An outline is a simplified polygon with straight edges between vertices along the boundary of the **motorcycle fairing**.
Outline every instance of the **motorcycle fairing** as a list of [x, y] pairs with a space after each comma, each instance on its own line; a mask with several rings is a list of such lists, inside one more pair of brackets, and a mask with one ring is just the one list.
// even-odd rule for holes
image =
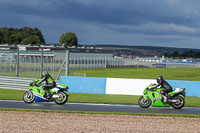
[[171, 106], [168, 104], [164, 104], [162, 101], [163, 98], [161, 93], [160, 92], [164, 89], [162, 88], [158, 88], [157, 91], [153, 91], [145, 90], [144, 93], [145, 94], [144, 97], [145, 99], [147, 97], [151, 99], [152, 103], [151, 106], [160, 107], [167, 107]]

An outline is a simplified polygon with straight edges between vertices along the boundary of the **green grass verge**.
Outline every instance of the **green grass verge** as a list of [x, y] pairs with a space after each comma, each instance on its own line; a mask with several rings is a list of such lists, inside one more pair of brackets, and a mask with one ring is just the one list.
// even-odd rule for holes
[[[74, 70], [70, 70], [70, 73], [86, 73], [87, 77], [101, 77], [124, 78], [129, 78], [150, 79], [156, 79], [156, 77], [162, 75], [165, 79], [170, 80], [182, 80], [199, 81], [200, 79], [200, 68], [108, 68], [104, 69], [92, 69]], [[69, 101], [67, 102], [80, 103], [96, 103], [119, 104], [137, 104], [137, 99], [138, 101], [139, 96], [124, 95], [114, 95], [94, 94], [90, 94], [80, 93], [82, 94], [74, 93], [70, 93]], [[0, 109], [0, 110], [17, 111], [32, 111], [47, 112], [68, 113], [101, 114], [107, 114], [130, 115], [146, 115], [157, 116], [188, 117], [200, 117], [200, 115], [178, 114], [146, 114], [140, 113], [142, 114], [134, 113], [129, 113], [97, 112], [91, 112], [69, 111], [56, 111], [42, 110], [8, 109]], [[22, 100], [22, 96], [25, 91], [16, 90], [0, 89], [0, 100]], [[200, 107], [200, 98], [196, 97], [186, 97], [185, 102], [186, 100], [185, 106], [190, 107]], [[22, 77], [35, 78], [40, 78], [40, 72], [38, 71], [34, 73], [32, 72], [26, 71], [28, 72], [20, 72], [20, 76]], [[15, 72], [2, 72], [1, 71], [0, 76], [16, 76]], [[48, 72], [55, 78], [56, 78], [58, 71], [52, 72]], [[61, 76], [65, 74], [64, 70], [61, 74]]]
[[25, 91], [23, 90], [19, 90], [5, 89], [0, 89], [0, 100], [23, 100], [22, 97], [23, 99], [23, 95]]
[[112, 112], [98, 112], [82, 111], [70, 111], [54, 110], [40, 110], [24, 109], [4, 108], [0, 108], [0, 111], [21, 111], [34, 112], [38, 112], [53, 113], [69, 113], [84, 114], [103, 114], [118, 115], [134, 115], [149, 116], [159, 116], [174, 117], [196, 117], [200, 118], [200, 115], [196, 114], [162, 114], [146, 113], [128, 113]]
[[[130, 78], [149, 79], [156, 79], [157, 77], [158, 76], [163, 75], [165, 79], [170, 80], [183, 80], [196, 81], [200, 81], [200, 72], [199, 74], [200, 68], [103, 68], [101, 69], [88, 69], [74, 70], [70, 70], [70, 73], [86, 73], [86, 76], [89, 77], [103, 77], [122, 78]], [[39, 71], [33, 72], [27, 71], [25, 72], [20, 72], [20, 76], [22, 77], [35, 78], [40, 78], [40, 73]], [[0, 76], [16, 76], [16, 73], [14, 72], [8, 72], [4, 73], [0, 73]], [[54, 72], [49, 71], [50, 74], [55, 78], [56, 78], [58, 71], [54, 71]], [[61, 75], [64, 75], [65, 73], [66, 72], [62, 71]]]
[[[128, 104], [137, 105], [138, 103], [139, 96], [129, 95], [120, 95], [102, 94], [97, 94], [79, 93], [69, 93], [69, 98], [68, 102], [77, 103], [96, 103], [113, 104]], [[0, 100], [20, 100], [21, 102], [24, 92], [26, 91], [22, 90], [14, 90], [4, 89], [0, 89]], [[200, 107], [200, 98], [198, 97], [186, 97], [185, 102], [186, 100], [185, 106], [190, 107]]]
[[199, 81], [200, 79], [200, 72], [199, 74], [200, 68], [107, 68], [105, 69], [94, 69], [76, 70], [72, 70], [69, 72], [76, 73], [87, 73], [85, 74], [89, 77], [103, 77], [122, 78], [131, 78], [148, 79], [155, 79], [159, 76], [162, 75], [165, 79], [170, 80], [182, 80]]

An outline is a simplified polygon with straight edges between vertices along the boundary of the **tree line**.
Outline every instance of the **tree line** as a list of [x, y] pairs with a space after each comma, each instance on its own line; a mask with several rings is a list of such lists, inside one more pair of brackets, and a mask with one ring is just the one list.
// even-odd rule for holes
[[181, 53], [177, 52], [179, 51], [174, 51], [174, 52], [170, 54], [166, 53], [164, 55], [165, 57], [178, 58], [200, 58], [200, 52], [195, 51], [191, 50]]
[[[21, 28], [20, 29], [14, 28], [0, 27], [0, 44], [6, 44], [11, 45], [15, 44], [16, 45], [20, 44], [25, 45], [31, 44], [32, 45], [46, 45], [45, 40], [41, 32], [38, 28], [34, 27], [36, 28], [27, 27]], [[59, 41], [60, 45], [65, 46], [63, 47], [72, 46], [77, 46], [78, 44], [78, 40], [76, 34], [72, 32], [68, 32], [61, 35]]]
[[3, 27], [1, 28], [0, 29], [0, 44], [25, 44], [23, 45], [32, 44], [45, 44], [45, 41], [41, 32], [38, 28], [34, 28], [26, 27], [19, 29], [15, 28], [11, 28]]

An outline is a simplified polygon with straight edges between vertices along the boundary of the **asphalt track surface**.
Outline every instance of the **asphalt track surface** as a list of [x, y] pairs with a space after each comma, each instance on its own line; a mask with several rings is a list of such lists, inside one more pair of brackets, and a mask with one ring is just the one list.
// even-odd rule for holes
[[37, 103], [27, 104], [22, 101], [3, 100], [0, 100], [0, 108], [6, 108], [25, 109], [30, 109], [49, 110], [53, 110], [72, 111], [83, 111], [102, 112], [112, 112], [131, 113], [142, 113], [169, 114], [200, 114], [200, 108], [196, 108], [186, 107], [183, 108], [178, 110], [171, 107], [151, 107], [144, 109], [145, 108], [141, 108], [137, 105], [127, 105], [109, 104], [98, 104], [80, 103], [67, 103], [63, 105], [58, 105], [53, 102], [45, 102]]

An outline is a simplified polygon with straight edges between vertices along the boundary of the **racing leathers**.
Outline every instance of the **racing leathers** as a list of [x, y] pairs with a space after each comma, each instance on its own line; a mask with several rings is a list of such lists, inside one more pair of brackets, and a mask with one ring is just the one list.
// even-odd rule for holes
[[159, 88], [164, 88], [164, 90], [163, 94], [167, 95], [169, 92], [173, 91], [172, 87], [168, 84], [169, 83], [165, 81], [162, 76], [160, 76], [157, 78], [157, 82], [158, 84], [150, 88], [152, 90], [155, 88], [161, 87]]
[[43, 85], [43, 88], [47, 94], [47, 96], [46, 94], [47, 98], [50, 98], [50, 94], [49, 89], [51, 89], [55, 87], [56, 87], [56, 83], [54, 79], [48, 74], [47, 76], [43, 76], [41, 80], [36, 83], [39, 84], [40, 84], [45, 81], [46, 83], [47, 84]]

